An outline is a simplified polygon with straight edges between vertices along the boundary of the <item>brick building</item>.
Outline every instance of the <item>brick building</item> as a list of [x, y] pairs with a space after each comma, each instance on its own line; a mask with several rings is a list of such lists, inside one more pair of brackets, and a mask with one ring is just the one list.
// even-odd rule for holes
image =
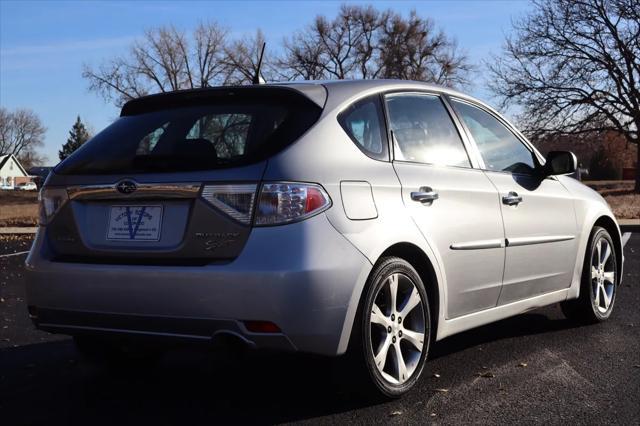
[[531, 142], [544, 154], [553, 150], [564, 150], [573, 152], [577, 157], [582, 168], [589, 169], [590, 175], [585, 179], [635, 179], [635, 170], [637, 166], [637, 155], [638, 145], [630, 143], [619, 133], [612, 131], [580, 134], [582, 135], [564, 135], [548, 136]]

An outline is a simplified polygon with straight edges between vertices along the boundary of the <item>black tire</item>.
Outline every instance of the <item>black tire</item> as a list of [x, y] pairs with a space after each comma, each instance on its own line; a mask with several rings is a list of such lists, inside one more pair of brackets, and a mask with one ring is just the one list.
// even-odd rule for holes
[[[619, 280], [617, 268], [617, 255], [615, 250], [615, 246], [611, 237], [607, 230], [601, 227], [595, 227], [592, 231], [585, 255], [580, 288], [579, 298], [567, 301], [561, 303], [561, 309], [567, 318], [574, 321], [585, 324], [592, 324], [604, 321], [608, 319], [612, 313], [617, 292], [617, 285]], [[597, 255], [597, 246], [599, 241], [605, 241], [610, 249], [610, 254], [604, 266], [608, 271], [613, 271], [614, 275], [613, 284], [608, 286], [612, 291], [610, 302], [603, 312], [603, 295], [596, 302], [594, 287], [597, 287], [598, 278], [592, 280], [592, 264]]]
[[81, 336], [74, 336], [74, 342], [77, 350], [83, 359], [91, 363], [113, 367], [131, 367], [136, 368], [149, 367], [155, 365], [162, 355], [163, 351], [155, 346], [119, 339], [114, 339], [83, 335]]
[[[359, 370], [359, 379], [360, 391], [365, 390], [365, 395], [389, 398], [398, 398], [409, 391], [419, 379], [426, 363], [431, 336], [431, 320], [428, 296], [422, 280], [412, 265], [403, 259], [396, 257], [385, 257], [378, 262], [370, 275], [361, 299], [352, 334], [349, 352], [352, 373]], [[395, 274], [399, 274], [400, 279], [404, 281], [404, 285], [408, 288], [406, 279], [410, 280], [421, 297], [422, 310], [417, 306], [410, 313], [406, 319], [405, 323], [416, 320], [423, 321], [424, 331], [422, 351], [418, 357], [416, 347], [409, 344], [409, 340], [403, 340], [402, 330], [389, 332], [394, 339], [385, 360], [396, 360], [395, 343], [398, 342], [398, 348], [402, 346], [413, 355], [412, 364], [413, 369], [408, 379], [401, 383], [392, 383], [384, 377], [376, 365], [372, 337], [372, 328], [370, 316], [376, 297], [389, 278]], [[380, 331], [384, 336], [384, 326]], [[399, 323], [404, 319], [396, 318]], [[403, 293], [398, 293], [400, 298]]]

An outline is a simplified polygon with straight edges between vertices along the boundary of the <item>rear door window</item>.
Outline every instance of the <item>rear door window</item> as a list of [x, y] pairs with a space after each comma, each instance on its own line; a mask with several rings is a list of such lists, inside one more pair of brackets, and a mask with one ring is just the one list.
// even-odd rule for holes
[[394, 159], [402, 161], [460, 167], [470, 167], [470, 161], [460, 136], [453, 122], [440, 98], [434, 95], [420, 94], [395, 94], [387, 96], [386, 101], [389, 118], [389, 122], [394, 141]]

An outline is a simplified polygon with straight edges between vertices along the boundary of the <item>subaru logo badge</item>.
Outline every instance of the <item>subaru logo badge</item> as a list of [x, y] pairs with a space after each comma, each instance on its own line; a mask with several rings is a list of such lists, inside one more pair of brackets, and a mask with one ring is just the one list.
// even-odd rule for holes
[[130, 194], [136, 191], [137, 187], [136, 183], [130, 180], [123, 180], [116, 185], [116, 188], [120, 193], [125, 194]]

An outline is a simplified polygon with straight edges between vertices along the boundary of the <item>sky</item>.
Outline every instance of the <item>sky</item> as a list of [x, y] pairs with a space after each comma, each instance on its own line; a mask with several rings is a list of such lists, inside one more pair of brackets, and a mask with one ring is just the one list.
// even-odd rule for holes
[[[98, 65], [116, 55], [125, 54], [132, 42], [141, 37], [145, 29], [166, 25], [173, 25], [188, 32], [200, 22], [214, 20], [230, 28], [233, 37], [254, 34], [257, 28], [263, 29], [269, 44], [278, 45], [287, 36], [311, 22], [317, 14], [334, 17], [343, 1], [53, 1], [23, 1], [0, 0], [0, 106], [10, 109], [29, 108], [36, 112], [47, 129], [44, 148], [40, 152], [47, 157], [46, 165], [56, 165], [59, 150], [78, 114], [93, 132], [98, 132], [119, 116], [119, 110], [88, 89], [88, 82], [81, 77], [83, 64]], [[345, 2], [351, 4], [370, 4], [379, 9], [390, 8], [405, 15], [415, 8], [419, 15], [432, 18], [438, 27], [457, 41], [459, 47], [477, 67], [467, 92], [492, 104], [489, 92], [485, 89], [483, 60], [488, 59], [491, 53], [498, 54], [511, 26], [511, 21], [527, 12], [531, 6], [525, 1], [450, 0], [446, 1], [389, 1]]]

